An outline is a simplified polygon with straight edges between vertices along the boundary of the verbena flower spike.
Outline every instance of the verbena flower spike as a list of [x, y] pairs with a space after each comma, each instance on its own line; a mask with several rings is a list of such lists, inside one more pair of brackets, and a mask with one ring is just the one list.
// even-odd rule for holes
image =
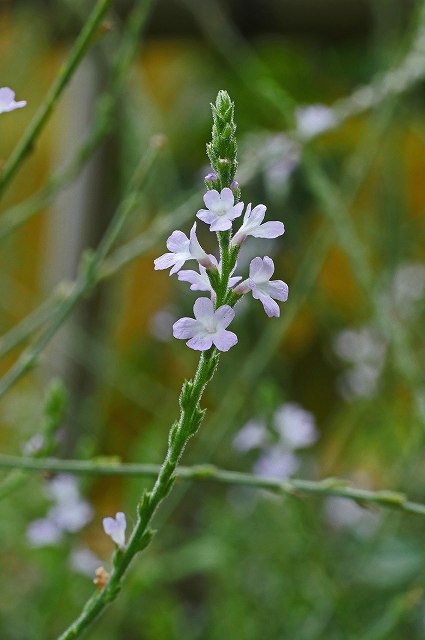
[[[276, 300], [284, 301], [287, 297], [287, 285], [281, 281], [269, 281], [275, 268], [271, 258], [255, 258], [251, 263], [249, 276], [243, 283], [237, 284], [241, 276], [234, 276], [240, 244], [248, 235], [270, 238], [283, 234], [283, 225], [278, 222], [262, 224], [266, 209], [264, 205], [259, 205], [252, 210], [249, 205], [236, 242], [232, 238], [234, 221], [242, 215], [244, 206], [240, 199], [240, 189], [235, 177], [237, 166], [236, 126], [234, 120], [234, 106], [226, 91], [220, 91], [212, 108], [213, 116], [212, 141], [206, 146], [212, 169], [205, 179], [208, 190], [203, 199], [207, 209], [198, 211], [198, 217], [209, 226], [210, 231], [216, 231], [219, 256], [208, 255], [199, 244], [196, 234], [196, 222], [192, 227], [189, 238], [180, 230], [174, 231], [166, 242], [169, 252], [156, 259], [154, 265], [157, 270], [170, 268], [170, 275], [177, 273], [180, 281], [188, 282], [194, 291], [204, 291], [208, 294], [194, 302], [194, 318], [184, 317], [174, 322], [173, 333], [176, 338], [186, 340], [189, 347], [202, 353], [193, 379], [184, 381], [179, 399], [180, 415], [169, 431], [167, 453], [152, 489], [143, 493], [137, 508], [137, 519], [126, 544], [125, 538], [126, 520], [124, 513], [118, 512], [115, 518], [104, 518], [103, 528], [117, 546], [113, 558], [113, 567], [110, 573], [100, 567], [95, 579], [98, 589], [86, 604], [80, 616], [61, 636], [60, 640], [76, 639], [118, 594], [124, 574], [134, 557], [148, 545], [154, 533], [150, 528], [155, 511], [169, 493], [175, 481], [177, 468], [186, 445], [198, 430], [205, 413], [200, 404], [205, 389], [215, 373], [221, 352], [225, 352], [238, 343], [237, 335], [228, 329], [235, 316], [234, 306], [242, 296], [249, 292], [261, 301], [269, 317], [280, 313]], [[199, 273], [193, 270], [180, 271], [185, 262], [193, 259], [199, 263]]]
[[[254, 258], [250, 263], [249, 277], [243, 282], [235, 286], [242, 276], [233, 276], [240, 246], [249, 236], [266, 239], [280, 237], [284, 232], [284, 224], [280, 221], [263, 222], [266, 212], [266, 206], [262, 204], [252, 207], [251, 203], [247, 206], [242, 224], [233, 236], [233, 224], [242, 214], [245, 205], [240, 200], [240, 189], [235, 177], [237, 165], [236, 126], [234, 122], [234, 106], [227, 93], [221, 90], [212, 108], [213, 114], [212, 142], [207, 145], [207, 152], [211, 162], [212, 171], [204, 178], [208, 189], [203, 198], [206, 209], [200, 209], [195, 216], [209, 226], [210, 231], [216, 231], [220, 256], [220, 263], [215, 256], [208, 256], [200, 246], [196, 236], [196, 225], [192, 227], [190, 241], [182, 231], [174, 231], [167, 241], [167, 246], [171, 252], [155, 259], [155, 269], [171, 268], [170, 275], [179, 271], [178, 280], [190, 283], [191, 290], [209, 292], [210, 298], [198, 298], [194, 306], [194, 318], [184, 317], [173, 325], [173, 334], [176, 338], [187, 340], [187, 345], [194, 350], [208, 351], [213, 345], [220, 351], [226, 351], [237, 343], [237, 335], [226, 330], [235, 314], [232, 308], [241, 297], [249, 292], [262, 303], [268, 317], [279, 317], [280, 311], [277, 301], [287, 301], [288, 287], [282, 280], [270, 281], [274, 271], [274, 261], [267, 256]], [[193, 270], [180, 270], [184, 263], [195, 258], [199, 264], [199, 273]]]
[[15, 101], [15, 92], [11, 89], [7, 87], [2, 87], [0, 90], [0, 114], [3, 113], [12, 111], [26, 106], [27, 102], [25, 101]]

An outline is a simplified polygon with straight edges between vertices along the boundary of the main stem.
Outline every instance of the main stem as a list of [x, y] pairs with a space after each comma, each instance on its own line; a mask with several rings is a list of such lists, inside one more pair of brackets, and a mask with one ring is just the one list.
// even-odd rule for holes
[[203, 412], [200, 408], [200, 402], [205, 388], [212, 377], [218, 362], [218, 355], [214, 347], [201, 355], [196, 373], [192, 381], [184, 383], [180, 400], [181, 406], [181, 412], [178, 422], [173, 424], [169, 433], [168, 450], [152, 490], [144, 494], [138, 506], [137, 520], [127, 545], [124, 551], [117, 550], [114, 557], [114, 566], [106, 586], [100, 591], [94, 594], [86, 604], [81, 614], [61, 636], [58, 640], [69, 640], [79, 637], [117, 595], [120, 589], [123, 576], [134, 557], [148, 545], [154, 533], [149, 528], [155, 511], [171, 490], [176, 478], [176, 469], [183, 452], [190, 437], [196, 433], [203, 416]]

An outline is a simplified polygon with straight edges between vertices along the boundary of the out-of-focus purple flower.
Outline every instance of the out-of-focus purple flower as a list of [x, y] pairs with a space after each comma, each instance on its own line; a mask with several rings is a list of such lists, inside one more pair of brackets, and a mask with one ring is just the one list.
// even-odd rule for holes
[[283, 443], [287, 448], [295, 450], [300, 448], [309, 447], [317, 441], [318, 436], [314, 416], [296, 403], [288, 403], [277, 409], [274, 415], [274, 423], [277, 431], [282, 438]]
[[80, 502], [80, 494], [77, 482], [74, 477], [68, 474], [59, 474], [47, 483], [45, 490], [46, 496], [63, 506], [71, 505]]
[[93, 510], [90, 504], [80, 498], [79, 500], [71, 503], [60, 504], [51, 508], [48, 513], [48, 518], [57, 524], [60, 529], [71, 533], [75, 533], [81, 529], [93, 519]]
[[267, 439], [267, 431], [264, 423], [256, 420], [250, 420], [238, 431], [233, 440], [233, 447], [238, 451], [242, 453], [258, 448], [264, 445]]
[[[249, 277], [246, 284], [252, 292], [253, 297], [261, 302], [268, 317], [280, 317], [280, 312], [279, 306], [274, 300], [286, 301], [288, 297], [288, 285], [281, 280], [269, 281], [274, 272], [274, 265], [273, 260], [266, 255], [263, 259], [259, 257], [254, 258], [250, 264]], [[243, 283], [237, 286], [241, 287]]]
[[79, 547], [72, 550], [69, 561], [71, 569], [77, 573], [81, 574], [88, 577], [92, 577], [95, 573], [96, 569], [102, 564], [100, 560], [88, 547]]
[[224, 305], [214, 311], [213, 302], [208, 298], [199, 298], [195, 301], [194, 308], [195, 319], [187, 317], [182, 318], [175, 323], [173, 327], [173, 333], [176, 338], [181, 339], [189, 339], [186, 344], [192, 349], [203, 351], [208, 349], [214, 344], [221, 351], [227, 351], [237, 343], [237, 336], [233, 332], [225, 330], [235, 316], [234, 310], [228, 305]]
[[0, 90], [0, 114], [3, 113], [12, 111], [26, 106], [27, 102], [25, 101], [15, 101], [15, 92], [7, 87], [2, 87]]
[[351, 368], [342, 374], [339, 385], [342, 396], [348, 399], [355, 397], [369, 397], [375, 393], [381, 372], [384, 365], [387, 347], [386, 342], [373, 327], [366, 326], [358, 330], [347, 329], [339, 333], [333, 347], [337, 355], [351, 365]]
[[172, 327], [177, 318], [176, 313], [169, 309], [164, 309], [160, 310], [153, 315], [150, 321], [150, 332], [158, 341], [166, 342], [172, 339]]
[[284, 226], [282, 222], [278, 221], [269, 221], [262, 224], [266, 211], [266, 206], [262, 204], [258, 205], [251, 211], [251, 203], [249, 203], [245, 212], [243, 223], [232, 239], [232, 243], [236, 245], [242, 244], [248, 235], [257, 238], [276, 238], [284, 234]]
[[41, 434], [36, 434], [23, 444], [22, 448], [22, 452], [24, 456], [33, 456], [42, 450], [45, 445], [45, 437]]
[[210, 226], [210, 231], [223, 231], [231, 229], [233, 220], [241, 215], [244, 205], [242, 201], [234, 206], [234, 195], [231, 189], [226, 187], [220, 193], [215, 189], [207, 191], [203, 199], [207, 209], [201, 209], [196, 213], [197, 217]]
[[106, 534], [111, 537], [111, 538], [120, 549], [125, 549], [125, 541], [126, 519], [124, 512], [117, 512], [115, 518], [107, 517], [103, 519], [103, 527]]
[[374, 533], [379, 522], [379, 514], [363, 508], [351, 500], [343, 497], [333, 496], [327, 498], [324, 505], [326, 518], [331, 527], [337, 530], [353, 529], [362, 536], [366, 537]]
[[302, 138], [307, 139], [311, 138], [334, 127], [337, 123], [336, 115], [333, 109], [324, 105], [318, 104], [298, 108], [295, 113], [296, 127], [298, 133]]
[[293, 452], [289, 451], [278, 446], [272, 446], [264, 451], [257, 461], [254, 466], [254, 473], [260, 476], [280, 479], [282, 480], [288, 478], [296, 472], [300, 464], [298, 459]]
[[40, 518], [31, 522], [28, 527], [26, 533], [29, 544], [33, 547], [39, 547], [55, 545], [61, 540], [62, 532], [56, 523], [48, 518]]
[[155, 270], [161, 270], [171, 267], [170, 276], [179, 271], [187, 260], [196, 260], [202, 265], [207, 268], [214, 268], [214, 264], [211, 257], [203, 250], [196, 236], [196, 223], [193, 224], [189, 239], [186, 234], [179, 230], [174, 231], [169, 237], [166, 244], [170, 252], [162, 255], [154, 260], [154, 266]]

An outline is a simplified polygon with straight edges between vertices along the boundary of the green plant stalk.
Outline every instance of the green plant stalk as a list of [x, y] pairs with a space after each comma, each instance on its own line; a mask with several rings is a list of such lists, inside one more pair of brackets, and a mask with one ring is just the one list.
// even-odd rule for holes
[[0, 195], [1, 195], [29, 153], [34, 147], [36, 141], [48, 120], [53, 110], [91, 43], [92, 39], [111, 4], [112, 0], [98, 0], [98, 1], [74, 44], [68, 58], [57, 76], [44, 101], [13, 152], [5, 164], [0, 177]]
[[158, 148], [151, 147], [141, 161], [135, 172], [125, 195], [117, 209], [105, 234], [96, 250], [86, 252], [81, 259], [79, 276], [62, 299], [57, 304], [52, 320], [34, 343], [23, 352], [15, 363], [0, 380], [0, 397], [6, 393], [16, 382], [36, 364], [37, 358], [67, 319], [81, 299], [86, 295], [90, 293], [100, 280], [100, 270], [110, 249], [113, 245], [129, 215], [136, 209], [141, 197], [141, 188], [157, 156]]
[[[249, 487], [297, 497], [308, 496], [336, 496], [345, 498], [364, 505], [376, 505], [409, 513], [425, 516], [425, 505], [410, 501], [403, 493], [388, 490], [374, 491], [359, 489], [351, 486], [342, 478], [328, 478], [318, 481], [309, 481], [301, 479], [290, 479], [283, 481], [277, 479], [260, 477], [252, 474], [221, 469], [209, 464], [191, 466], [176, 466], [173, 474], [176, 479]], [[41, 472], [68, 473], [77, 475], [100, 476], [145, 477], [149, 478], [157, 477], [161, 470], [161, 466], [152, 464], [122, 463], [114, 459], [68, 460], [53, 458], [32, 458], [0, 454], [0, 468], [20, 470], [24, 472], [34, 471]]]
[[94, 125], [88, 136], [66, 168], [52, 177], [43, 188], [22, 203], [13, 206], [3, 213], [0, 223], [0, 242], [47, 206], [57, 193], [79, 174], [81, 170], [110, 130], [114, 115], [114, 110], [122, 91], [128, 71], [133, 61], [140, 42], [139, 37], [154, 0], [139, 0], [128, 18], [124, 32], [123, 42], [118, 54], [118, 60], [113, 66], [110, 85], [105, 92], [101, 94], [96, 103], [95, 110]]
[[213, 376], [218, 363], [218, 353], [214, 347], [200, 356], [198, 367], [193, 380], [184, 382], [180, 398], [180, 404], [181, 410], [178, 422], [173, 424], [170, 429], [166, 456], [157, 476], [154, 486], [151, 491], [144, 493], [138, 505], [137, 520], [125, 549], [116, 551], [114, 557], [114, 566], [107, 583], [102, 590], [95, 593], [89, 600], [77, 620], [60, 636], [60, 640], [69, 640], [79, 637], [117, 595], [121, 587], [122, 578], [134, 557], [141, 551], [147, 547], [154, 533], [149, 527], [155, 512], [170, 491], [175, 481], [178, 463], [189, 440], [198, 430], [205, 413], [200, 407], [200, 402], [206, 386]]

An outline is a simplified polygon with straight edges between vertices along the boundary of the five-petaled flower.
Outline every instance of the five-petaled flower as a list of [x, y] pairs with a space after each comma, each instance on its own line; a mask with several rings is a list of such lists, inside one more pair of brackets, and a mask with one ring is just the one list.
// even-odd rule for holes
[[119, 548], [123, 550], [125, 547], [125, 541], [126, 519], [124, 512], [117, 512], [116, 516], [115, 518], [107, 517], [103, 519], [103, 527], [106, 534], [111, 537], [111, 538]]
[[174, 231], [169, 237], [166, 244], [170, 252], [163, 255], [154, 260], [154, 266], [155, 270], [161, 270], [171, 267], [170, 275], [172, 275], [180, 270], [187, 260], [196, 259], [203, 267], [211, 269], [216, 267], [213, 261], [213, 256], [209, 256], [202, 248], [196, 236], [196, 223], [193, 224], [189, 239], [186, 234], [179, 230]]
[[234, 193], [230, 188], [226, 187], [220, 193], [214, 189], [207, 191], [203, 199], [207, 209], [200, 209], [197, 213], [197, 217], [209, 225], [211, 231], [223, 231], [231, 229], [233, 220], [241, 215], [244, 207], [243, 201], [234, 206]]
[[238, 342], [237, 337], [233, 332], [225, 330], [234, 318], [235, 314], [234, 310], [228, 305], [222, 305], [215, 311], [212, 299], [206, 298], [199, 298], [195, 301], [194, 308], [194, 313], [195, 319], [187, 317], [182, 318], [173, 325], [173, 336], [179, 339], [189, 339], [187, 344], [191, 349], [203, 351], [207, 350], [214, 344], [219, 350], [224, 352], [228, 350]]
[[235, 287], [235, 293], [242, 294], [247, 293], [250, 289], [254, 298], [260, 300], [268, 317], [280, 317], [280, 312], [279, 306], [274, 300], [286, 301], [288, 297], [288, 285], [281, 280], [269, 281], [274, 272], [274, 265], [273, 260], [269, 257], [265, 255], [264, 259], [257, 257], [250, 262], [249, 278]]
[[0, 114], [5, 112], [9, 112], [26, 106], [27, 102], [25, 101], [15, 101], [15, 92], [7, 87], [2, 87], [0, 90]]
[[269, 221], [265, 223], [262, 223], [266, 212], [266, 206], [262, 204], [257, 205], [251, 212], [251, 202], [247, 207], [244, 217], [243, 223], [232, 239], [232, 243], [235, 245], [241, 245], [248, 235], [257, 238], [276, 238], [284, 234], [284, 226], [282, 222], [278, 221]]

